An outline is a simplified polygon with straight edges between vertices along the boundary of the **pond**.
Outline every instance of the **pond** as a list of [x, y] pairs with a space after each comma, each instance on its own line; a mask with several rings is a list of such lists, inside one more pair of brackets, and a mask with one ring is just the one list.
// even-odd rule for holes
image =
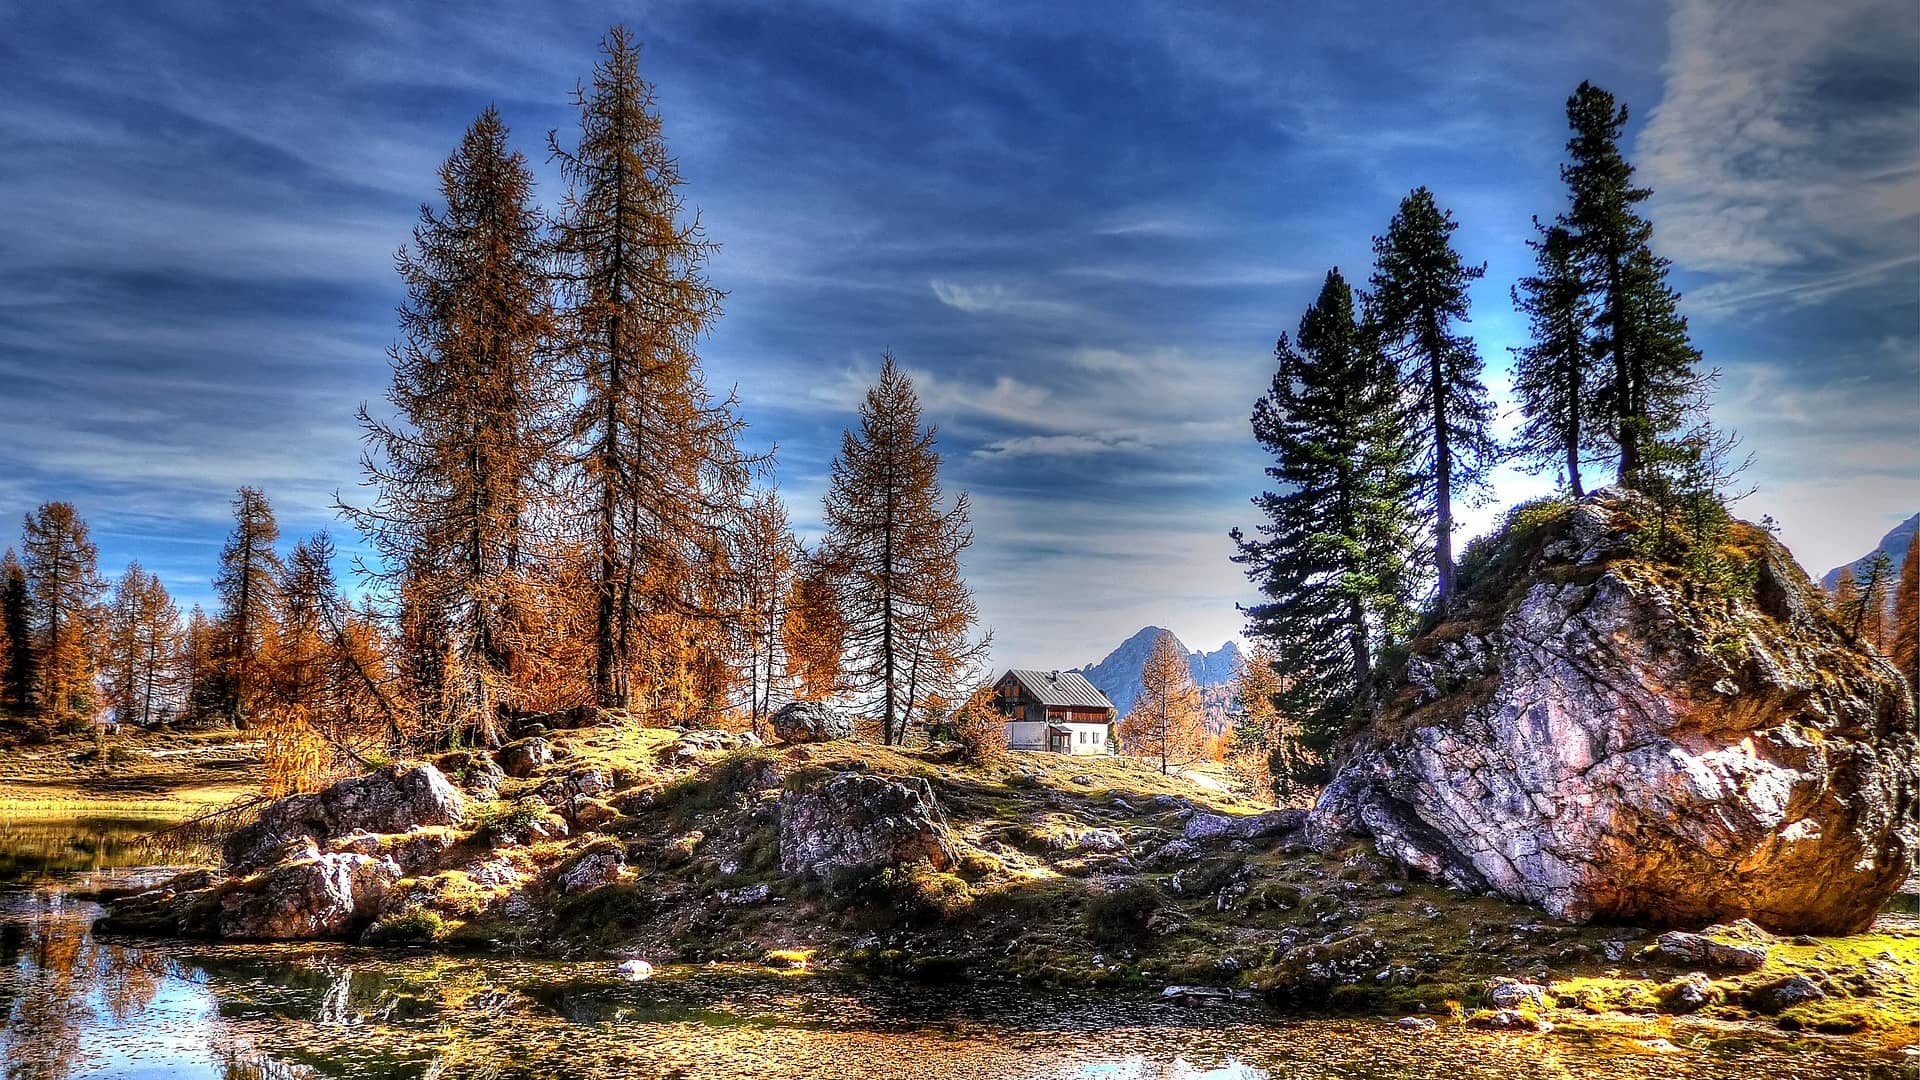
[[1665, 1042], [1600, 1033], [1511, 1036], [1472, 1032], [1449, 1025], [1425, 1034], [1404, 1033], [1391, 1020], [1283, 1019], [1251, 1004], [1197, 1010], [1112, 993], [1046, 994], [997, 986], [915, 984], [725, 967], [667, 967], [647, 982], [623, 982], [610, 962], [562, 962], [327, 945], [237, 945], [95, 937], [88, 927], [100, 908], [74, 893], [107, 882], [136, 880], [159, 855], [137, 841], [153, 822], [72, 819], [0, 822], [0, 1049], [6, 1080], [314, 1078], [532, 1080], [567, 1077], [706, 1078], [758, 1077], [1102, 1080], [1427, 1077], [1449, 1080], [1531, 1077], [1697, 1078], [1915, 1076], [1909, 1065], [1831, 1037], [1757, 1038], [1737, 1029], [1676, 1027]]

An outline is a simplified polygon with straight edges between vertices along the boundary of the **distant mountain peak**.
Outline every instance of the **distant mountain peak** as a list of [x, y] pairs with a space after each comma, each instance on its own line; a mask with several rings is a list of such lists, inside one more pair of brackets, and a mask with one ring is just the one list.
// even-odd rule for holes
[[1843, 570], [1851, 568], [1857, 579], [1877, 554], [1885, 552], [1894, 564], [1896, 574], [1916, 533], [1920, 531], [1920, 513], [1916, 513], [1885, 534], [1877, 547], [1850, 563], [1830, 569], [1820, 581], [1829, 592], [1835, 588]]
[[1236, 642], [1230, 640], [1211, 652], [1191, 649], [1169, 630], [1162, 627], [1149, 625], [1132, 634], [1100, 661], [1083, 666], [1078, 671], [1112, 701], [1120, 716], [1125, 716], [1141, 693], [1142, 666], [1160, 636], [1171, 637], [1177, 649], [1188, 658], [1194, 681], [1202, 690], [1225, 685], [1232, 680], [1237, 672], [1241, 654]]

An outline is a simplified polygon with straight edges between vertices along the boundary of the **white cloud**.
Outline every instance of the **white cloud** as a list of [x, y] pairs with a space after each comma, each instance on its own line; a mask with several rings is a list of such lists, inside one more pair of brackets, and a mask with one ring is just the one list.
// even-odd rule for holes
[[1697, 310], [1720, 310], [1781, 299], [1805, 303], [1885, 279], [1913, 265], [1920, 235], [1920, 98], [1913, 57], [1920, 54], [1920, 22], [1902, 0], [1848, 0], [1817, 4], [1739, 4], [1715, 0], [1682, 0], [1671, 15], [1665, 94], [1634, 146], [1642, 177], [1657, 192], [1651, 203], [1659, 245], [1683, 265], [1724, 279], [1690, 296]]

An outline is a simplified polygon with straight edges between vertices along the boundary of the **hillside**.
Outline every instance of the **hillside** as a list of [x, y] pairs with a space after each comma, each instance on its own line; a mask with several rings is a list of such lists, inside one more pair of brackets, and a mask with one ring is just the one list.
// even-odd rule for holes
[[1868, 563], [1879, 553], [1886, 553], [1897, 571], [1916, 533], [1920, 531], [1920, 513], [1916, 513], [1889, 531], [1875, 548], [1845, 566], [1835, 567], [1828, 571], [1820, 581], [1830, 593], [1834, 588], [1842, 571], [1850, 566], [1857, 577], [1863, 573]]
[[[1187, 656], [1194, 681], [1203, 691], [1232, 683], [1241, 657], [1235, 642], [1229, 641], [1210, 653], [1190, 649], [1167, 629], [1149, 625], [1134, 633], [1099, 662], [1078, 669], [1089, 682], [1104, 693], [1122, 716], [1126, 715], [1141, 692], [1141, 673], [1144, 663], [1156, 640], [1162, 635], [1173, 636], [1176, 647]], [[1210, 702], [1220, 695], [1208, 695]]]
[[[898, 750], [849, 742], [760, 747], [752, 736], [617, 727], [563, 731], [510, 744], [493, 757], [459, 750], [428, 764], [390, 766], [272, 806], [225, 842], [226, 867], [195, 870], [145, 893], [111, 892], [102, 931], [260, 940], [333, 939], [606, 960], [608, 985], [651, 973], [648, 962], [756, 964], [798, 972], [865, 972], [940, 981], [966, 977], [1157, 991], [1169, 1002], [1208, 1003], [1253, 993], [1278, 1010], [1419, 1014], [1436, 1023], [1633, 1038], [1740, 1037], [1811, 1030], [1852, 1033], [1868, 1046], [1910, 1044], [1920, 997], [1904, 968], [1916, 963], [1913, 919], [1889, 915], [1874, 933], [1847, 938], [1781, 939], [1744, 925], [1662, 938], [1630, 924], [1543, 922], [1535, 910], [1405, 877], [1361, 842], [1312, 851], [1298, 811], [1268, 810], [1125, 760], [1022, 754], [971, 766], [940, 750]], [[1697, 974], [1703, 949], [1742, 961]], [[1819, 994], [1782, 991], [1818, 980]]]

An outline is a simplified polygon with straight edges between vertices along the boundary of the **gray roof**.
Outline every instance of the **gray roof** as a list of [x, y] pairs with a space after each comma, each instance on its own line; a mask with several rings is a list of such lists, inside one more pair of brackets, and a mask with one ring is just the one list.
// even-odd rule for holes
[[1019, 682], [1027, 693], [1044, 705], [1060, 707], [1075, 706], [1086, 708], [1113, 709], [1112, 702], [1079, 673], [1071, 671], [1050, 672], [1026, 669], [1011, 669], [1008, 673]]

